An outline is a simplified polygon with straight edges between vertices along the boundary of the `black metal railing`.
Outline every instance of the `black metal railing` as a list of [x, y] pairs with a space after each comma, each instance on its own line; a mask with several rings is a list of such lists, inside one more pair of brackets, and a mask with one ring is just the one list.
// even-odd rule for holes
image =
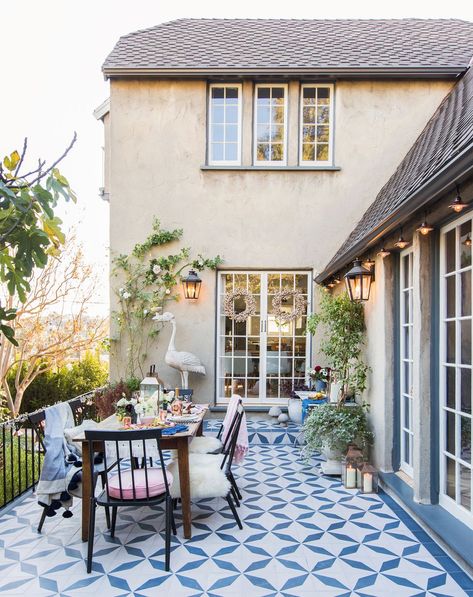
[[[44, 450], [34, 429], [29, 422], [28, 414], [24, 414], [14, 419], [0, 423], [0, 437], [1, 441], [0, 460], [0, 510], [17, 498], [29, 490], [34, 489], [39, 479], [44, 454]], [[93, 390], [68, 401], [71, 402], [80, 400], [84, 405], [81, 418], [97, 418], [94, 409], [93, 398], [97, 390]], [[39, 412], [48, 407], [45, 407], [34, 412]]]

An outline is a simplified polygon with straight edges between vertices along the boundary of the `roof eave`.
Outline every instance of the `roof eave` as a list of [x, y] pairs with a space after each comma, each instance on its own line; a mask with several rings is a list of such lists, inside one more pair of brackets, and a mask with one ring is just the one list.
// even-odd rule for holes
[[473, 143], [470, 143], [461, 153], [451, 160], [413, 194], [397, 209], [368, 234], [345, 253], [327, 266], [327, 268], [315, 277], [315, 282], [321, 284], [346, 266], [350, 262], [363, 253], [369, 248], [379, 242], [381, 238], [396, 229], [418, 210], [434, 202], [455, 183], [473, 174]]
[[236, 68], [203, 67], [199, 68], [159, 68], [129, 67], [112, 67], [104, 65], [102, 69], [105, 78], [120, 77], [184, 77], [230, 76], [285, 75], [292, 77], [303, 76], [325, 76], [355, 78], [365, 77], [376, 78], [454, 78], [460, 75], [467, 69], [467, 65], [447, 66], [432, 66], [428, 67], [420, 65], [415, 67], [351, 67], [295, 68], [287, 67], [265, 68], [250, 68], [246, 67]]
[[110, 111], [110, 98], [108, 98], [102, 102], [93, 112], [93, 116], [98, 120], [103, 120], [103, 119]]

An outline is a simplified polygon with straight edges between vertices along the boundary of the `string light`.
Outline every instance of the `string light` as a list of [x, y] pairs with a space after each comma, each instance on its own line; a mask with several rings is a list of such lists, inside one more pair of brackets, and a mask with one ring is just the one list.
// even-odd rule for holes
[[409, 244], [409, 241], [406, 241], [403, 237], [402, 233], [402, 229], [401, 227], [400, 236], [398, 240], [395, 244], [395, 248], [396, 247], [402, 250], [402, 249], [406, 248]]
[[425, 213], [424, 218], [422, 224], [416, 229], [421, 235], [426, 236], [435, 229], [434, 228], [434, 227], [428, 224], [427, 221], [426, 215]]
[[384, 258], [390, 255], [391, 253], [390, 251], [384, 248], [384, 245], [383, 247], [377, 254], [379, 257]]
[[457, 213], [459, 213], [468, 206], [468, 204], [463, 202], [459, 191], [459, 187], [457, 183], [456, 186], [456, 196], [454, 200], [449, 206], [450, 210], [451, 209]]

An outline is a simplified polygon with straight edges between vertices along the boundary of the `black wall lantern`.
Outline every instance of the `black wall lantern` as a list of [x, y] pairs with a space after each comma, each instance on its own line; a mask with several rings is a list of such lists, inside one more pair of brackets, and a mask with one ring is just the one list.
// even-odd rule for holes
[[191, 269], [186, 277], [182, 279], [184, 294], [186, 299], [198, 299], [202, 282], [196, 271]]
[[354, 302], [367, 301], [369, 300], [371, 286], [374, 275], [373, 268], [370, 270], [363, 266], [361, 260], [357, 259], [353, 262], [353, 266], [345, 275], [345, 281], [350, 300]]

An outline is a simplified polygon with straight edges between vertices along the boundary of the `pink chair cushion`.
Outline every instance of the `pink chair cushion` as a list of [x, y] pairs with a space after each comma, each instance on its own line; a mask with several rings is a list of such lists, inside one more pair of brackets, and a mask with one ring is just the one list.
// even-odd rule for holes
[[[122, 491], [120, 491], [119, 474], [109, 477], [108, 481], [109, 495], [114, 498], [128, 500], [148, 498], [147, 497], [145, 469], [139, 469], [132, 471], [126, 471], [121, 474]], [[157, 468], [147, 468], [148, 492], [149, 497], [155, 497], [165, 492], [165, 484], [162, 470]], [[171, 474], [167, 472], [168, 486], [172, 484], [173, 479]], [[132, 476], [134, 476], [135, 492], [135, 496], [133, 493], [133, 485]]]

